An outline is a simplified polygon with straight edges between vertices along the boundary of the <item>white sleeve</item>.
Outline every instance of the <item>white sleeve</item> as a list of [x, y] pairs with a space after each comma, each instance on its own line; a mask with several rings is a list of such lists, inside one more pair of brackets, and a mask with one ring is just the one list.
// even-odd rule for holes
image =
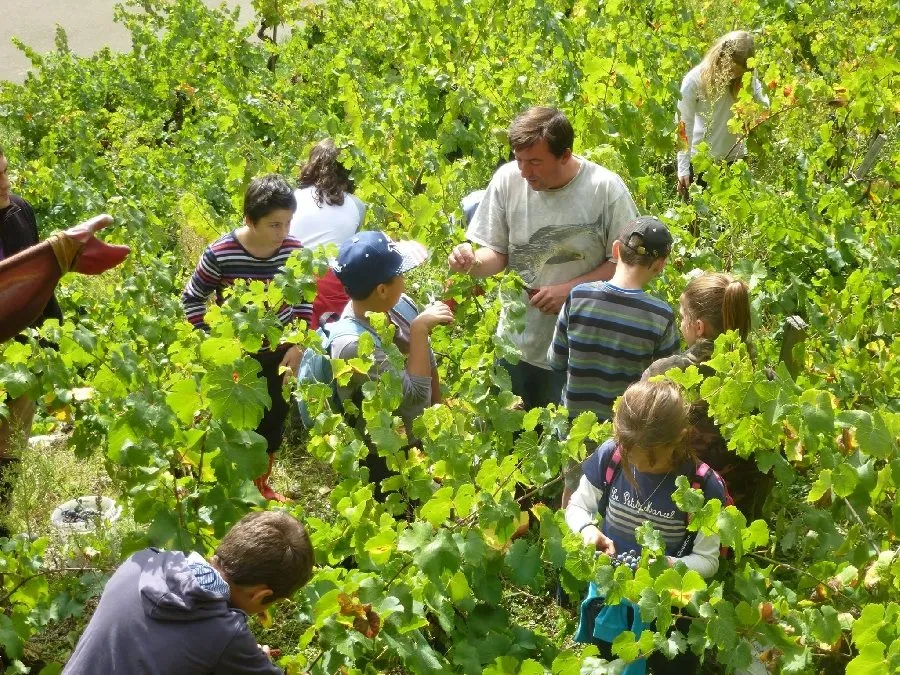
[[349, 193], [347, 194], [356, 207], [358, 215], [358, 221], [357, 232], [362, 228], [367, 210], [367, 205], [361, 200], [353, 194]]
[[[698, 530], [691, 554], [687, 555], [673, 560], [683, 562], [688, 568], [694, 570], [704, 578], [710, 578], [718, 571], [720, 552], [720, 537], [716, 535], [707, 535]], [[566, 515], [568, 520], [568, 510]]]
[[578, 533], [588, 525], [597, 521], [599, 503], [603, 495], [603, 491], [592, 484], [586, 477], [582, 475], [577, 489], [572, 495], [565, 512], [565, 520], [573, 532]]
[[767, 108], [770, 106], [770, 102], [764, 90], [760, 81], [754, 76], [752, 79], [752, 94], [754, 99], [759, 103]]
[[612, 251], [614, 241], [619, 238], [628, 223], [635, 218], [639, 216], [639, 212], [624, 181], [619, 178], [622, 190], [607, 204], [606, 213], [607, 230], [605, 234], [606, 260], [615, 260]]
[[506, 191], [502, 174], [503, 167], [493, 177], [467, 229], [466, 236], [470, 241], [505, 255], [509, 253], [509, 225], [506, 213]]
[[681, 97], [678, 103], [678, 111], [677, 120], [684, 122], [687, 147], [677, 153], [677, 169], [679, 178], [690, 175], [690, 165], [693, 134], [697, 110], [697, 85], [690, 73], [683, 80], [681, 88]]

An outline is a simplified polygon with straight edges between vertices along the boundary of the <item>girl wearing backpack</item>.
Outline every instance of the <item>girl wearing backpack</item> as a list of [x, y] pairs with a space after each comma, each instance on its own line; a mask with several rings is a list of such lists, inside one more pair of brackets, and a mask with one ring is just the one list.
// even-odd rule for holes
[[[680, 298], [681, 331], [688, 349], [680, 354], [657, 360], [643, 374], [643, 379], [663, 374], [674, 367], [683, 370], [694, 364], [705, 377], [713, 373], [704, 364], [712, 357], [715, 339], [722, 333], [733, 330], [739, 334], [752, 356], [753, 350], [749, 342], [750, 320], [749, 288], [745, 282], [725, 273], [706, 273], [691, 280]], [[693, 404], [690, 414], [691, 429], [686, 441], [695, 456], [715, 469], [730, 485], [735, 504], [750, 521], [759, 517], [771, 484], [771, 477], [760, 472], [753, 458], [741, 458], [728, 450], [727, 443], [716, 424], [709, 416], [707, 402], [700, 400]]]
[[[617, 402], [614, 419], [615, 438], [603, 443], [583, 464], [584, 474], [566, 509], [566, 522], [573, 531], [581, 534], [586, 544], [612, 557], [629, 551], [639, 558], [641, 549], [634, 530], [648, 520], [663, 536], [666, 557], [671, 566], [679, 563], [707, 578], [715, 575], [719, 564], [719, 536], [687, 531], [688, 515], [677, 507], [672, 497], [678, 476], [686, 476], [694, 488], [702, 490], [706, 500], [717, 499], [724, 505], [731, 503], [723, 480], [705, 464], [698, 463], [685, 442], [689, 429], [689, 408], [678, 386], [670, 381], [641, 381], [630, 386]], [[640, 611], [628, 602], [606, 607], [592, 583], [590, 595], [581, 605], [581, 619], [576, 641], [596, 643], [605, 658], [611, 658], [611, 644], [617, 635], [626, 630], [641, 633]], [[647, 665], [653, 673], [694, 673], [699, 660], [693, 653], [687, 652], [670, 661], [658, 652], [635, 664], [630, 672], [643, 672]]]

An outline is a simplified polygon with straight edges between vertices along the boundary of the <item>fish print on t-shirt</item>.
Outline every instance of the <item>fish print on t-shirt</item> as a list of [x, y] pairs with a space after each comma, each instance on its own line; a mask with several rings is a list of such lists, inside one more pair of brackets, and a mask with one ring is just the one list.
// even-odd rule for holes
[[546, 266], [564, 264], [591, 259], [593, 267], [601, 262], [605, 253], [604, 243], [599, 234], [599, 222], [582, 224], [546, 226], [535, 231], [526, 244], [511, 243], [509, 253], [509, 267], [518, 273], [527, 285], [535, 287], [547, 281], [541, 277]]

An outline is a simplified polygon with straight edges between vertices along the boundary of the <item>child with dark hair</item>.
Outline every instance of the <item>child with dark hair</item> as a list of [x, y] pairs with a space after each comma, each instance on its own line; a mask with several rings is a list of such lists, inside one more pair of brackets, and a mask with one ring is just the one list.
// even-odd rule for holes
[[[572, 531], [581, 534], [585, 544], [612, 557], [630, 552], [638, 559], [642, 548], [636, 538], [635, 529], [647, 521], [661, 534], [669, 565], [681, 564], [705, 578], [712, 577], [719, 568], [719, 536], [687, 531], [688, 517], [673, 501], [677, 477], [686, 476], [694, 488], [702, 490], [705, 500], [718, 499], [724, 507], [728, 500], [724, 482], [715, 472], [697, 461], [684, 441], [689, 429], [689, 407], [677, 385], [670, 381], [641, 382], [630, 385], [616, 404], [614, 424], [615, 438], [606, 442], [585, 460], [579, 484], [566, 509], [565, 519]], [[582, 604], [579, 630], [575, 641], [597, 644], [604, 658], [612, 658], [611, 645], [619, 632], [630, 629], [640, 636], [643, 627], [639, 609], [627, 601], [607, 607], [592, 584], [590, 595]], [[656, 651], [646, 663], [653, 673], [695, 673], [699, 664], [697, 657], [689, 651], [670, 661]], [[687, 627], [676, 623], [680, 631]]]
[[[293, 190], [281, 176], [271, 174], [252, 181], [245, 194], [243, 225], [218, 239], [207, 247], [183, 293], [182, 302], [188, 320], [197, 328], [209, 331], [205, 318], [208, 298], [215, 293], [215, 301], [220, 304], [224, 301], [224, 291], [237, 280], [270, 282], [282, 269], [290, 255], [302, 247], [299, 241], [288, 235], [290, 221], [296, 207]], [[296, 345], [284, 344], [265, 349], [253, 355], [262, 368], [261, 376], [265, 377], [272, 403], [255, 431], [265, 438], [269, 455], [269, 468], [255, 482], [262, 495], [269, 500], [286, 501], [285, 497], [274, 491], [269, 482], [275, 454], [280, 447], [289, 407], [283, 396], [283, 382], [295, 373], [302, 355]], [[309, 306], [284, 304], [278, 311], [279, 319], [285, 326], [298, 318], [309, 319]], [[278, 372], [282, 366], [287, 369], [283, 376]]]
[[299, 239], [305, 247], [311, 248], [329, 243], [339, 245], [359, 230], [366, 212], [366, 205], [353, 194], [354, 184], [349, 172], [339, 160], [339, 150], [332, 139], [328, 138], [317, 143], [310, 152], [308, 160], [301, 170], [298, 189], [294, 193], [298, 206], [291, 223], [291, 235]]
[[[397, 374], [402, 380], [402, 401], [395, 413], [403, 419], [408, 436], [412, 440], [412, 421], [429, 405], [440, 402], [440, 389], [436, 366], [429, 340], [430, 333], [436, 325], [452, 323], [453, 315], [448, 306], [441, 302], [433, 302], [420, 312], [411, 299], [405, 295], [404, 274], [425, 261], [428, 253], [423, 245], [411, 241], [393, 242], [384, 232], [360, 232], [342, 245], [334, 269], [351, 300], [344, 309], [340, 319], [328, 327], [330, 357], [348, 360], [357, 357], [360, 335], [367, 331], [375, 337], [374, 365], [367, 377], [376, 379], [385, 371], [391, 369], [391, 365], [374, 329], [367, 318], [369, 314], [384, 313], [396, 328], [394, 343], [406, 357], [405, 369]], [[377, 484], [389, 474], [384, 460], [371, 448], [366, 464], [370, 471], [370, 481]], [[354, 398], [367, 376], [358, 376], [346, 387], [340, 387], [337, 392], [341, 400]]]
[[[673, 311], [668, 304], [647, 294], [643, 288], [663, 270], [674, 240], [665, 225], [655, 217], [643, 216], [630, 221], [613, 245], [613, 256], [619, 259], [613, 277], [608, 281], [587, 282], [573, 288], [558, 317], [555, 334], [547, 355], [550, 366], [556, 370], [566, 370], [567, 379], [561, 400], [572, 418], [585, 411], [594, 411], [602, 422], [612, 418], [612, 405], [630, 384], [639, 380], [644, 369], [657, 359], [674, 353], [679, 346]], [[574, 463], [566, 472], [563, 507], [578, 483], [580, 471]]]
[[[713, 355], [715, 339], [724, 332], [735, 330], [752, 354], [749, 337], [751, 319], [749, 291], [746, 282], [724, 273], [707, 273], [690, 280], [680, 299], [681, 331], [688, 348], [684, 352], [655, 361], [643, 374], [643, 380], [663, 373], [674, 368], [684, 370], [693, 365], [704, 375], [713, 374], [705, 364]], [[760, 471], [752, 458], [742, 458], [729, 451], [726, 442], [714, 420], [709, 417], [707, 401], [699, 400], [693, 404], [691, 412], [691, 428], [688, 443], [696, 456], [719, 472], [729, 483], [736, 506], [751, 520], [760, 517], [764, 503], [771, 487], [771, 478]]]
[[69, 675], [93, 675], [97, 673], [142, 673], [146, 675], [208, 675], [212, 673], [282, 674], [282, 670], [270, 661], [268, 648], [259, 646], [247, 624], [247, 616], [261, 614], [274, 602], [291, 596], [311, 579], [315, 553], [303, 524], [283, 511], [248, 513], [230, 529], [208, 561], [197, 553], [169, 552], [151, 548], [135, 553], [119, 567], [107, 583], [98, 606], [63, 672]]

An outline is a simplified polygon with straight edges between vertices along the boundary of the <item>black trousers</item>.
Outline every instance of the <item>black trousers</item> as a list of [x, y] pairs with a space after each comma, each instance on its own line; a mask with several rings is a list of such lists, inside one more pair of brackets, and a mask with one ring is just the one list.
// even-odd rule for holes
[[522, 398], [524, 407], [527, 411], [535, 407], [545, 407], [550, 404], [561, 404], [562, 390], [565, 388], [567, 375], [566, 371], [559, 371], [547, 370], [523, 361], [513, 364], [501, 359], [498, 364], [507, 370], [511, 379], [513, 393]]
[[287, 418], [289, 411], [289, 403], [285, 399], [282, 392], [283, 375], [279, 375], [278, 370], [288, 346], [271, 351], [261, 351], [252, 356], [260, 365], [262, 369], [260, 375], [266, 379], [268, 392], [272, 403], [271, 407], [266, 410], [256, 432], [265, 438], [267, 445], [267, 452], [273, 454], [278, 451], [282, 442]]
[[[703, 189], [707, 189], [708, 185], [704, 178], [704, 174], [705, 173], [701, 172], [696, 175], [692, 164], [690, 166], [690, 178], [692, 183], [696, 182], [695, 183]], [[726, 161], [725, 164], [727, 166], [731, 166], [735, 160], [730, 161]]]

